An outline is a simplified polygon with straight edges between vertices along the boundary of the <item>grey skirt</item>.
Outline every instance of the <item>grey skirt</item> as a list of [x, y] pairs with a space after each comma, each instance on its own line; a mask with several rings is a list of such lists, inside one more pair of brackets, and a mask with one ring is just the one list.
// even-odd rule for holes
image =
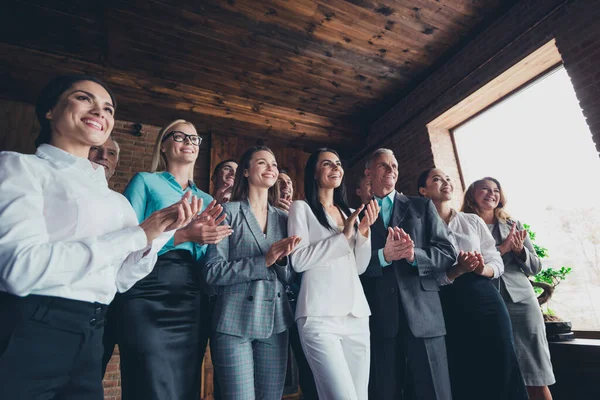
[[547, 386], [555, 383], [555, 378], [553, 372], [543, 318], [536, 297], [530, 297], [520, 302], [516, 303], [512, 301], [503, 284], [502, 283], [500, 290], [502, 296], [504, 300], [511, 319], [514, 339], [514, 345], [520, 369], [526, 386]]

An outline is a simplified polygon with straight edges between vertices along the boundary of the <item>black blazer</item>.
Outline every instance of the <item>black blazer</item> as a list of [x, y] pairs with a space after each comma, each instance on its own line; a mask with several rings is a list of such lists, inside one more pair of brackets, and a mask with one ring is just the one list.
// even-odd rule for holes
[[[385, 246], [387, 232], [380, 214], [378, 218], [371, 228], [372, 257], [366, 272], [360, 277], [372, 314], [370, 318], [371, 338], [391, 338], [398, 334], [400, 312], [405, 312], [407, 323], [414, 337], [424, 338], [445, 335], [446, 331], [439, 296], [439, 286], [435, 274], [445, 271], [454, 264], [457, 255], [448, 237], [448, 229], [439, 216], [431, 200], [418, 197], [408, 197], [396, 192], [390, 226], [398, 226], [408, 233], [415, 243], [415, 258], [418, 266], [412, 266], [405, 260], [396, 261], [384, 268], [380, 266], [378, 251]], [[404, 310], [399, 308], [399, 294]]]

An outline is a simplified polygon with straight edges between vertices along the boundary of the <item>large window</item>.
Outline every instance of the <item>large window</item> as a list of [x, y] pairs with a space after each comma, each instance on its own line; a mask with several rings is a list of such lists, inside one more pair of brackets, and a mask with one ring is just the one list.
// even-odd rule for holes
[[484, 176], [493, 176], [502, 183], [508, 198], [507, 209], [514, 218], [530, 225], [537, 235], [537, 243], [548, 249], [549, 257], [542, 260], [545, 267], [559, 268], [563, 266], [572, 268], [572, 273], [558, 287], [549, 305], [559, 316], [572, 321], [574, 330], [600, 330], [600, 160], [565, 68], [561, 67], [542, 77], [455, 129], [453, 133], [465, 185]]

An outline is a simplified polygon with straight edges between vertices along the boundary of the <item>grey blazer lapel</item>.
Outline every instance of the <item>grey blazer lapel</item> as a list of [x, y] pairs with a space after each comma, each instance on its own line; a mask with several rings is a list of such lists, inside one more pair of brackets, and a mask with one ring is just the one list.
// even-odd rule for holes
[[[270, 246], [261, 229], [259, 224], [254, 215], [252, 211], [248, 200], [241, 201], [241, 210], [244, 217], [249, 227], [251, 232], [255, 239], [263, 255], [267, 255]], [[273, 218], [269, 209], [267, 221], [267, 236], [270, 229], [269, 228], [273, 219]]]
[[391, 222], [390, 226], [393, 227], [400, 226], [409, 208], [410, 204], [409, 199], [404, 195], [402, 195], [396, 192], [396, 194], [394, 202], [392, 215]]
[[499, 227], [500, 237], [501, 235], [501, 241], [504, 242], [510, 233], [510, 231], [512, 228], [512, 226], [507, 223], [503, 223], [499, 221], [497, 223]]

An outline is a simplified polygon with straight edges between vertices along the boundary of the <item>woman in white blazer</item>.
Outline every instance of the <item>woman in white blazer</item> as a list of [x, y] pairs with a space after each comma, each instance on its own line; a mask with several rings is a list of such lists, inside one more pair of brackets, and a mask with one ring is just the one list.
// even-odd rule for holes
[[[288, 220], [288, 234], [301, 237], [301, 241], [291, 255], [292, 265], [296, 272], [303, 273], [297, 302], [296, 317], [301, 342], [309, 364], [313, 372], [320, 400], [348, 399], [364, 400], [368, 398], [370, 347], [369, 320], [370, 310], [358, 276], [366, 270], [371, 257], [370, 226], [376, 219], [380, 208], [374, 200], [352, 212], [347, 205], [343, 170], [338, 154], [334, 150], [323, 148], [310, 155], [305, 168], [305, 184], [306, 200], [292, 202]], [[361, 222], [357, 223], [358, 212], [365, 211]]]

